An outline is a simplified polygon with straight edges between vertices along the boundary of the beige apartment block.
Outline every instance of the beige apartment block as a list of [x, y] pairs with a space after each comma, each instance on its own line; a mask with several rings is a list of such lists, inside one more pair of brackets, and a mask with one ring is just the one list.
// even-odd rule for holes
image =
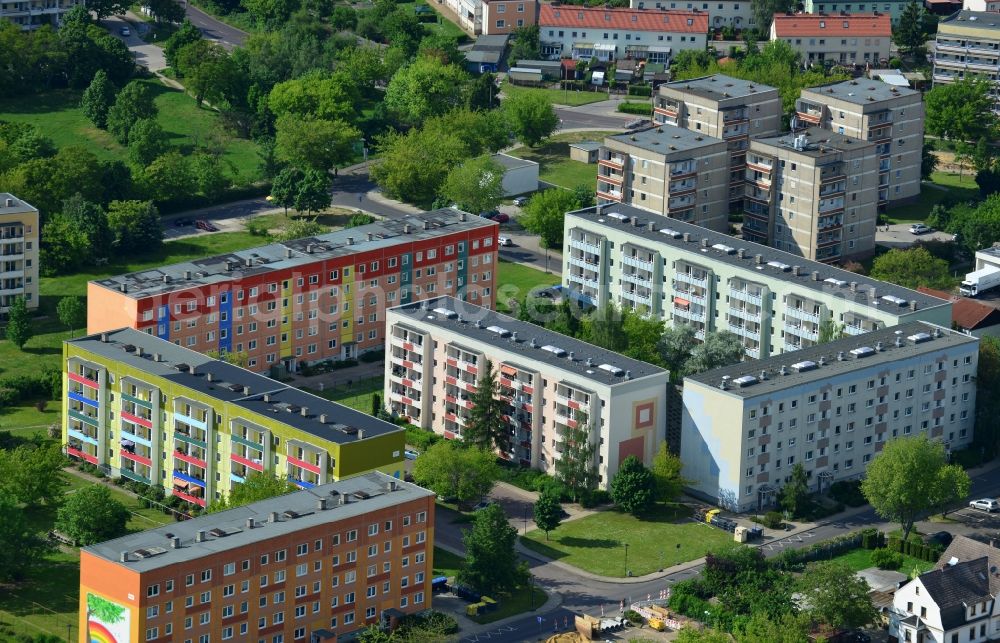
[[834, 132], [874, 143], [877, 147], [878, 159], [878, 204], [881, 208], [911, 201], [920, 195], [922, 149], [924, 132], [924, 108], [920, 92], [904, 87], [899, 87], [871, 79], [859, 79], [803, 90], [797, 102], [793, 128], [817, 126]]
[[10, 305], [19, 297], [23, 297], [29, 309], [37, 308], [39, 301], [39, 213], [36, 208], [8, 193], [0, 193], [0, 318], [5, 317]]
[[875, 144], [814, 127], [807, 130], [752, 141], [746, 172], [747, 180], [744, 213], [743, 237], [814, 261], [833, 262], [874, 253], [877, 218], [876, 193], [878, 161]]
[[584, 302], [599, 306], [612, 303], [663, 319], [671, 326], [692, 325], [699, 340], [708, 332], [728, 330], [741, 336], [748, 357], [759, 358], [810, 347], [819, 341], [822, 326], [829, 321], [842, 325], [846, 335], [859, 335], [916, 319], [944, 325], [951, 324], [951, 303], [919, 292], [876, 280], [766, 246], [614, 203], [567, 213], [564, 225], [563, 284]]
[[594, 463], [601, 488], [606, 488], [622, 460], [633, 454], [649, 466], [666, 433], [666, 397], [669, 375], [666, 370], [522, 321], [448, 296], [390, 309], [387, 314], [388, 349], [385, 364], [385, 401], [393, 413], [449, 439], [461, 439], [473, 405], [470, 399], [485, 372], [485, 362], [490, 361], [496, 377], [510, 435], [510, 448], [500, 454], [506, 460], [553, 474], [564, 447], [566, 428], [588, 427], [596, 449]]
[[662, 124], [648, 129], [607, 137], [598, 156], [597, 203], [622, 203], [682, 221], [694, 223], [718, 231], [728, 230], [730, 155], [725, 140], [672, 125]]
[[720, 74], [663, 84], [653, 99], [653, 118], [655, 122], [677, 126], [726, 141], [730, 157], [729, 176], [729, 201], [737, 210], [743, 202], [746, 155], [751, 137], [775, 135], [781, 131], [782, 104], [780, 94], [776, 88]]
[[994, 82], [994, 112], [1000, 113], [1000, 94], [996, 87], [1000, 70], [1000, 14], [988, 11], [977, 11], [963, 10], [941, 19], [935, 42], [933, 58], [933, 85], [947, 84], [979, 74], [990, 79]]
[[732, 511], [756, 511], [774, 505], [778, 490], [786, 483], [795, 465], [803, 464], [812, 491], [824, 491], [837, 481], [862, 478], [870, 461], [880, 453], [888, 440], [920, 435], [943, 442], [949, 451], [968, 447], [973, 440], [978, 338], [924, 322], [913, 322], [839, 340], [787, 355], [730, 366], [684, 378], [681, 452], [685, 474], [695, 494]]

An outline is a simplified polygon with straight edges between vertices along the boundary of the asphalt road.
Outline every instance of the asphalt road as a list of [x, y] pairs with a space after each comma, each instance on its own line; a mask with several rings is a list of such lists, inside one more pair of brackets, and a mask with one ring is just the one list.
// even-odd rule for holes
[[218, 42], [227, 49], [231, 50], [241, 45], [249, 37], [247, 33], [223, 23], [186, 1], [185, 6], [185, 13], [188, 20], [202, 31], [206, 38]]
[[562, 107], [556, 106], [555, 111], [561, 121], [558, 129], [586, 129], [595, 128], [611, 130], [624, 129], [627, 122], [636, 118], [634, 115], [622, 114], [618, 116], [613, 116], [602, 114], [589, 113], [578, 108]]

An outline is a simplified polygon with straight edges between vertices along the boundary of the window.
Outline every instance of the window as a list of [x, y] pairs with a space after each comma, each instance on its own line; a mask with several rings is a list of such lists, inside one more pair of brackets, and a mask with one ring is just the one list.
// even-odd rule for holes
[[159, 584], [155, 584], [147, 587], [147, 597], [154, 597], [159, 595]]
[[231, 575], [235, 573], [235, 563], [225, 563], [223, 570], [224, 576]]

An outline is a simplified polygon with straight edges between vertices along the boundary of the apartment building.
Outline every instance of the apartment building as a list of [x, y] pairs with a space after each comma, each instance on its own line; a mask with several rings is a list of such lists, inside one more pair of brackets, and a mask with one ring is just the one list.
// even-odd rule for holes
[[634, 9], [651, 9], [701, 11], [709, 14], [710, 20], [710, 28], [718, 30], [728, 25], [737, 29], [752, 28], [755, 24], [750, 3], [743, 0], [727, 0], [711, 2], [690, 2], [674, 0], [630, 0], [629, 6]]
[[876, 152], [876, 144], [814, 127], [797, 132], [751, 140], [746, 171], [746, 195], [742, 237], [813, 261], [834, 262], [871, 255], [874, 251], [877, 220], [877, 195], [879, 159]]
[[965, 0], [962, 4], [962, 8], [970, 11], [983, 12], [1000, 12], [1000, 1], [996, 0]]
[[397, 426], [220, 360], [215, 360], [143, 332], [127, 328], [64, 341], [62, 441], [68, 456], [99, 466], [109, 475], [124, 477], [151, 485], [162, 485], [165, 491], [201, 508], [226, 494], [253, 472], [272, 472], [305, 489], [376, 469], [401, 476], [405, 433]]
[[777, 491], [787, 482], [795, 464], [803, 464], [812, 490], [824, 490], [837, 481], [861, 478], [869, 462], [882, 450], [888, 440], [908, 436], [925, 435], [955, 450], [971, 445], [973, 435], [978, 347], [977, 338], [925, 322], [914, 322], [842, 339], [783, 356], [721, 368], [684, 379], [681, 455], [693, 492], [734, 512], [756, 510], [775, 504]]
[[124, 641], [153, 641], [330, 642], [352, 638], [352, 634], [375, 624], [393, 627], [401, 617], [431, 608], [434, 529], [434, 493], [376, 472], [172, 524], [82, 548], [80, 552], [80, 605], [78, 627], [80, 643]]
[[796, 112], [793, 118], [793, 129], [816, 126], [844, 135], [874, 143], [879, 157], [877, 201], [880, 208], [890, 207], [916, 199], [920, 195], [921, 166], [924, 129], [924, 108], [920, 92], [874, 80], [861, 78], [854, 80], [803, 90], [796, 102]]
[[538, 0], [481, 0], [481, 25], [478, 34], [491, 35], [512, 34], [516, 29], [537, 24], [538, 10]]
[[598, 204], [623, 203], [683, 221], [691, 222], [720, 231], [728, 230], [730, 171], [731, 158], [726, 141], [669, 124], [664, 124], [652, 128], [606, 137], [599, 151], [596, 193]]
[[0, 20], [7, 20], [19, 26], [23, 30], [33, 30], [45, 25], [55, 28], [61, 25], [63, 16], [77, 5], [84, 4], [83, 0], [3, 0], [0, 4]]
[[674, 326], [690, 324], [702, 340], [707, 332], [728, 330], [742, 336], [748, 357], [761, 358], [816, 345], [822, 325], [831, 320], [853, 336], [915, 320], [950, 326], [952, 303], [889, 283], [879, 281], [768, 247], [623, 205], [589, 207], [565, 215], [563, 284], [588, 302], [601, 307], [609, 302], [658, 316]]
[[606, 488], [624, 458], [633, 455], [649, 465], [665, 436], [668, 371], [479, 306], [448, 297], [392, 308], [387, 313], [389, 352], [385, 367], [385, 399], [393, 412], [449, 439], [461, 438], [472, 404], [469, 399], [485, 372], [486, 361], [490, 362], [496, 375], [506, 422], [510, 431], [510, 449], [500, 455], [509, 461], [553, 474], [564, 445], [566, 429], [589, 425], [591, 443], [596, 444], [595, 463], [601, 488]]
[[962, 10], [940, 20], [934, 50], [933, 85], [950, 83], [968, 76], [982, 75], [994, 81], [994, 111], [1000, 113], [1000, 93], [996, 87], [1000, 66], [1000, 13]]
[[624, 8], [570, 6], [544, 3], [539, 6], [540, 47], [543, 57], [549, 59], [571, 58], [575, 60], [597, 60], [606, 62], [621, 59], [647, 60], [652, 63], [667, 63], [677, 52], [685, 50], [703, 51], [707, 45], [708, 14], [702, 12], [678, 11], [639, 10]]
[[447, 208], [323, 234], [90, 282], [88, 286], [88, 332], [95, 333], [129, 326], [194, 350], [246, 354], [249, 370], [295, 371], [300, 364], [352, 358], [384, 347], [384, 309], [399, 304], [449, 293], [491, 308], [494, 296], [498, 224], [490, 220]]
[[836, 15], [841, 13], [854, 14], [861, 14], [877, 12], [888, 15], [893, 25], [896, 25], [910, 0], [855, 1], [843, 2], [843, 0], [804, 0], [803, 11], [810, 14], [823, 14]]
[[653, 99], [653, 118], [655, 122], [678, 126], [726, 141], [729, 154], [729, 200], [731, 208], [740, 209], [743, 202], [747, 148], [751, 137], [775, 135], [781, 131], [783, 109], [780, 94], [776, 88], [720, 74], [699, 78], [662, 84]]
[[770, 31], [770, 40], [784, 40], [796, 51], [800, 53], [804, 65], [822, 64], [828, 62], [845, 65], [878, 65], [881, 60], [888, 58], [892, 41], [892, 25], [889, 15], [876, 13], [835, 14], [827, 15], [797, 13], [793, 15], [775, 14]]
[[10, 305], [18, 298], [23, 298], [29, 310], [39, 306], [39, 243], [40, 223], [38, 209], [8, 193], [0, 193], [0, 319], [5, 318]]

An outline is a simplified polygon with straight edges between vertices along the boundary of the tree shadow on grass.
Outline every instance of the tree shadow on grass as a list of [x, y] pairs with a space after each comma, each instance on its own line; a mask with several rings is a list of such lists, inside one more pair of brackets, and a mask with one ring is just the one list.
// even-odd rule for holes
[[26, 616], [51, 611], [61, 614], [74, 612], [78, 607], [79, 563], [64, 553], [55, 556], [51, 556], [40, 566], [31, 571], [26, 579], [19, 583], [0, 589], [0, 608], [16, 616]]
[[558, 538], [556, 542], [566, 547], [581, 548], [587, 548], [608, 549], [620, 547], [622, 543], [615, 539], [599, 538], [584, 538], [572, 536], [564, 536]]

